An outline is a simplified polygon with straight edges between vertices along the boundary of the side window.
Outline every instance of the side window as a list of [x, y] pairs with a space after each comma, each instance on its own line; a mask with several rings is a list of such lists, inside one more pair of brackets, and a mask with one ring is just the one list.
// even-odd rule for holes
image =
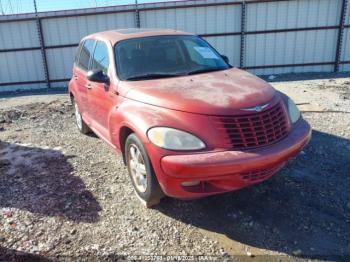
[[107, 47], [105, 43], [101, 41], [97, 41], [92, 60], [92, 65], [91, 69], [94, 70], [102, 70], [106, 75], [108, 71], [109, 62], [108, 51]]
[[95, 41], [90, 39], [89, 39], [85, 41], [84, 42], [80, 52], [79, 61], [78, 66], [82, 69], [86, 71], [88, 70], [90, 57], [92, 54], [94, 46]]
[[83, 43], [81, 42], [77, 48], [76, 51], [74, 61], [75, 64], [78, 65], [79, 57], [80, 53]]

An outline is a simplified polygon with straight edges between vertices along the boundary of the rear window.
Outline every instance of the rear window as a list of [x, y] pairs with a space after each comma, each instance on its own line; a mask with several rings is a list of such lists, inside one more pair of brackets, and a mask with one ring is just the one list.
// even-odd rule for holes
[[79, 67], [84, 70], [87, 71], [89, 67], [89, 63], [91, 55], [92, 55], [95, 41], [90, 39], [86, 40], [85, 40], [83, 45], [81, 49], [78, 63], [78, 67]]

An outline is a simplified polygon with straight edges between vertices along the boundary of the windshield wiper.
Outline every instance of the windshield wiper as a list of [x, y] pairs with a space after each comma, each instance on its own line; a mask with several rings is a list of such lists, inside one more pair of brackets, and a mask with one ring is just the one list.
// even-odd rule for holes
[[209, 72], [218, 71], [226, 69], [227, 68], [208, 68], [204, 69], [199, 69], [188, 72], [187, 74], [190, 75], [196, 74]]
[[128, 80], [143, 80], [152, 79], [163, 78], [170, 77], [181, 76], [181, 74], [176, 74], [158, 73], [153, 73], [151, 74], [146, 74], [142, 75], [132, 76], [128, 78], [125, 79]]

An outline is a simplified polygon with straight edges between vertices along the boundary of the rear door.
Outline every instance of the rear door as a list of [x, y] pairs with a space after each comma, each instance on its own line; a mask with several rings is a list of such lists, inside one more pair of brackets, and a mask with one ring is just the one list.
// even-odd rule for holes
[[95, 40], [91, 39], [88, 39], [83, 42], [79, 52], [79, 57], [76, 62], [76, 66], [74, 68], [74, 78], [77, 84], [79, 94], [78, 101], [78, 105], [81, 113], [85, 121], [88, 123], [90, 122], [90, 118], [88, 102], [88, 85], [87, 74], [95, 44]]
[[[109, 140], [108, 123], [109, 115], [112, 110], [116, 102], [115, 95], [113, 94], [113, 90], [109, 84], [94, 82], [90, 81], [88, 84], [90, 89], [89, 88], [88, 95], [89, 111], [93, 120], [93, 125], [96, 130], [103, 136]], [[111, 79], [111, 73], [109, 72], [110, 62], [108, 48], [106, 43], [102, 41], [97, 40], [96, 43], [91, 61], [90, 70], [100, 70]]]

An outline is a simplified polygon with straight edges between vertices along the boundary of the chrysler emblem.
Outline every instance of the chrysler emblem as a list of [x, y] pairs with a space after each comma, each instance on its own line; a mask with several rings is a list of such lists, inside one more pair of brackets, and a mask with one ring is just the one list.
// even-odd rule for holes
[[250, 108], [244, 108], [240, 110], [249, 111], [253, 111], [260, 112], [266, 108], [269, 104], [264, 104], [266, 105], [260, 105]]

